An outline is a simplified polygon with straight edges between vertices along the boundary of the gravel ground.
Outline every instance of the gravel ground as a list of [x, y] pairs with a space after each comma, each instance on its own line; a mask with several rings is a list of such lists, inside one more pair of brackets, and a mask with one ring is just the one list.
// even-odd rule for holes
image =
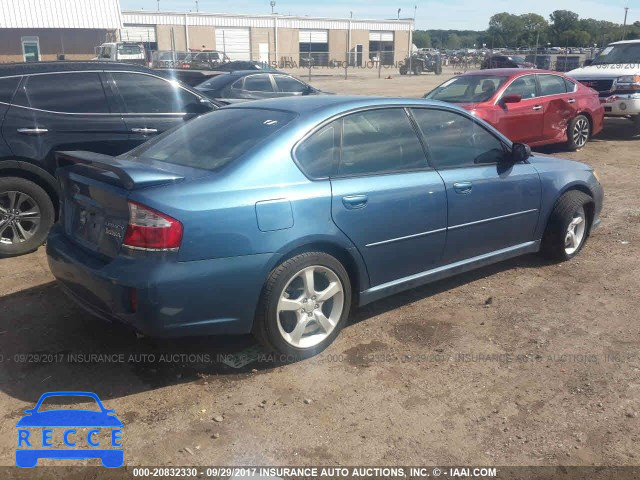
[[[251, 338], [205, 338], [164, 342], [136, 338], [123, 329], [101, 323], [79, 309], [60, 292], [49, 273], [43, 249], [24, 257], [0, 260], [0, 413], [0, 465], [13, 465], [17, 419], [47, 390], [86, 390], [95, 392], [124, 421], [123, 440], [127, 465], [348, 465], [421, 464], [444, 465], [638, 465], [640, 433], [640, 321], [640, 216], [638, 139], [631, 139], [631, 123], [607, 120], [605, 131], [582, 151], [569, 154], [556, 147], [543, 152], [585, 162], [597, 168], [606, 192], [603, 221], [577, 259], [556, 266], [530, 255], [388, 298], [353, 313], [351, 323], [328, 350], [316, 358], [291, 365], [275, 365], [263, 356], [238, 369], [221, 362], [254, 352]], [[357, 73], [346, 80], [314, 72], [313, 85], [337, 93], [419, 96], [447, 78], [428, 74], [412, 77], [377, 78], [376, 72]], [[86, 358], [91, 354], [122, 354], [108, 361]]]

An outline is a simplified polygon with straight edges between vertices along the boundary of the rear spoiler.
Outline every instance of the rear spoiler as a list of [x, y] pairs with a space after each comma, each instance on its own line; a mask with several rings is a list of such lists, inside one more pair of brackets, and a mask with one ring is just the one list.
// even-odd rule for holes
[[183, 180], [185, 177], [141, 163], [129, 161], [111, 156], [87, 151], [62, 151], [55, 153], [58, 168], [73, 166], [80, 170], [83, 175], [130, 190], [173, 183]]

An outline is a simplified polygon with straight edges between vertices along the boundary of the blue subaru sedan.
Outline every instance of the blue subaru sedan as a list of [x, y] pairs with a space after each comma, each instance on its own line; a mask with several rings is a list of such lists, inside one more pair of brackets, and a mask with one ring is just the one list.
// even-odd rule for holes
[[539, 251], [558, 261], [569, 260], [581, 251], [592, 229], [598, 225], [604, 194], [596, 173], [587, 165], [572, 161], [532, 155], [528, 145], [513, 144], [485, 122], [450, 104], [422, 100], [331, 96], [317, 96], [242, 103], [220, 109], [155, 138], [123, 156], [112, 157], [81, 151], [58, 153], [58, 177], [62, 188], [61, 216], [46, 244], [50, 267], [63, 291], [97, 317], [128, 324], [149, 336], [173, 336], [252, 333], [272, 351], [301, 358], [319, 353], [335, 339], [354, 305], [364, 305], [394, 293], [515, 256]]

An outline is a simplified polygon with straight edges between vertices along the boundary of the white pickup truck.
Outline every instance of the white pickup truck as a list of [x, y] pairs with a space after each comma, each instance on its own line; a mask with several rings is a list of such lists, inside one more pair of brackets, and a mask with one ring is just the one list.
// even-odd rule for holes
[[122, 62], [146, 65], [146, 56], [144, 46], [141, 44], [125, 42], [107, 42], [95, 48], [96, 54], [94, 60], [107, 61]]
[[581, 83], [599, 92], [600, 99], [605, 111], [605, 116], [628, 118], [634, 122], [636, 129], [636, 133], [640, 133], [640, 40], [630, 40], [612, 43], [605, 48], [590, 62], [586, 62], [584, 67], [568, 72], [567, 75], [575, 79]]

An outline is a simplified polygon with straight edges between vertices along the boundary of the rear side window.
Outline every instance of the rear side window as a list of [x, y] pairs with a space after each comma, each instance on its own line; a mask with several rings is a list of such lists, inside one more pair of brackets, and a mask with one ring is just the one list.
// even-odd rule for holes
[[354, 113], [343, 118], [343, 134], [341, 154], [338, 175], [342, 176], [380, 174], [413, 170], [427, 167], [426, 158], [420, 142], [405, 111], [399, 108], [390, 108]]
[[185, 113], [187, 104], [199, 103], [200, 99], [190, 92], [180, 87], [176, 84], [153, 76], [134, 73], [111, 73], [124, 103], [126, 113]]
[[235, 160], [272, 135], [294, 119], [296, 114], [289, 112], [242, 108], [244, 109], [224, 109], [197, 118], [177, 129], [164, 134], [128, 153], [127, 157], [156, 160], [184, 166], [209, 170], [216, 170]]
[[566, 87], [566, 91], [570, 93], [573, 92], [575, 92], [576, 88], [576, 84], [566, 78], [564, 78], [565, 83]]
[[19, 83], [22, 77], [14, 77], [10, 78], [4, 78], [0, 79], [0, 103], [11, 103], [12, 98]]
[[95, 72], [74, 72], [57, 74], [35, 75], [29, 77], [24, 91], [16, 97], [16, 104], [42, 110], [66, 113], [109, 113], [109, 108], [99, 75]]
[[314, 133], [300, 144], [296, 150], [295, 155], [301, 168], [307, 176], [317, 179], [330, 177], [333, 173], [339, 159], [340, 141], [341, 120], [337, 120], [322, 128]]
[[564, 78], [556, 75], [538, 75], [538, 79], [540, 86], [540, 90], [541, 96], [553, 95], [566, 93], [566, 87], [565, 83]]
[[273, 92], [273, 87], [269, 75], [252, 75], [245, 78], [244, 85], [244, 90], [258, 92]]

